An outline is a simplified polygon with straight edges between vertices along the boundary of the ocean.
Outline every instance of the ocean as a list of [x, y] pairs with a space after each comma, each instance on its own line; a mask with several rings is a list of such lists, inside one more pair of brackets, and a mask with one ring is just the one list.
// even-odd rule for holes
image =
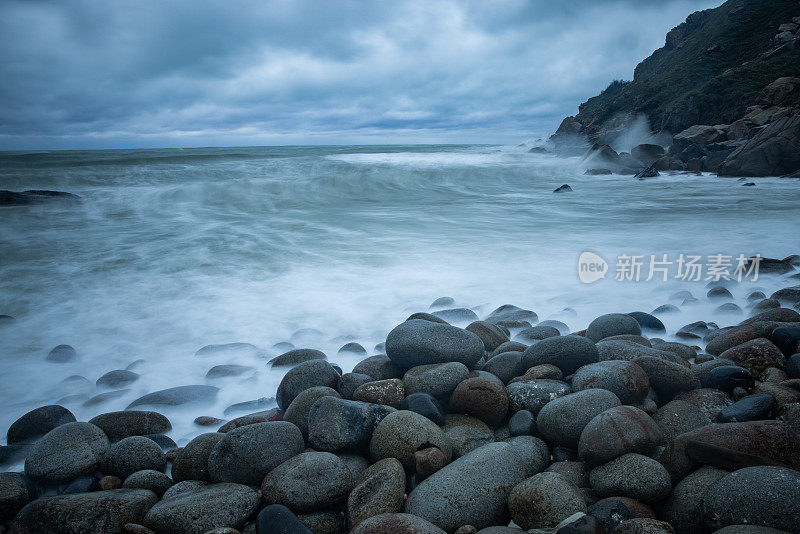
[[[0, 208], [0, 312], [17, 318], [0, 330], [0, 430], [34, 407], [61, 402], [83, 421], [99, 413], [122, 409], [145, 393], [173, 386], [212, 383], [220, 388], [216, 401], [205, 406], [160, 408], [173, 422], [172, 438], [180, 445], [205, 430], [191, 422], [198, 414], [222, 417], [227, 406], [264, 397], [268, 406], [284, 370], [271, 370], [266, 362], [280, 352], [277, 342], [322, 350], [347, 372], [364, 356], [336, 353], [345, 342], [359, 342], [371, 356], [388, 331], [415, 311], [427, 311], [434, 299], [447, 295], [482, 318], [506, 302], [535, 311], [541, 319], [556, 318], [578, 331], [603, 312], [651, 311], [662, 304], [675, 303], [681, 311], [660, 317], [671, 332], [696, 319], [707, 319], [718, 304], [705, 299], [707, 279], [681, 280], [673, 263], [667, 280], [645, 281], [649, 256], [674, 260], [682, 255], [708, 255], [781, 257], [800, 252], [800, 197], [795, 179], [754, 179], [756, 187], [743, 187], [739, 180], [708, 175], [667, 174], [640, 182], [629, 176], [586, 176], [580, 160], [528, 153], [526, 147], [448, 146], [319, 146], [0, 153], [0, 190], [54, 189], [78, 194], [83, 201]], [[99, 376], [143, 359], [134, 370], [142, 376], [122, 391], [85, 404], [97, 394], [112, 391], [94, 385]], [[790, 284], [784, 279], [765, 276], [730, 286], [736, 303], [746, 309], [746, 295], [755, 290], [771, 291]], [[589, 285], [579, 280], [578, 257], [590, 251], [609, 263], [605, 278]], [[200, 359], [194, 353], [206, 344], [253, 343], [259, 352]], [[204, 376], [211, 366], [228, 363], [253, 367], [242, 376], [208, 382]], [[614, 280], [623, 256], [645, 259], [641, 279]], [[74, 346], [79, 358], [69, 363], [48, 363], [45, 355], [59, 343]], [[670, 301], [671, 294], [688, 289], [699, 302]], [[552, 190], [567, 182], [574, 191], [555, 195]], [[719, 324], [735, 324], [745, 317], [720, 317]]]

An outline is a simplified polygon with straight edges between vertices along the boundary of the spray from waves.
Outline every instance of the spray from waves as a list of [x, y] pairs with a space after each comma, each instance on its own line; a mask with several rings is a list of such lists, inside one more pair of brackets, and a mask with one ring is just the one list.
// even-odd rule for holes
[[[198, 159], [181, 151], [139, 151], [135, 156], [92, 152], [56, 156], [88, 164], [37, 166], [35, 159], [28, 169], [0, 161], [0, 177], [5, 187], [63, 189], [83, 196], [80, 206], [41, 205], [0, 211], [0, 311], [18, 319], [0, 338], [0, 372], [9, 379], [0, 392], [1, 428], [35, 406], [62, 401], [81, 419], [124, 407], [143, 394], [176, 385], [211, 383], [221, 388], [216, 400], [208, 405], [164, 409], [176, 427], [171, 436], [180, 443], [205, 430], [191, 423], [196, 415], [225, 416], [226, 408], [237, 403], [273, 396], [282, 373], [265, 365], [280, 341], [322, 350], [347, 372], [360, 358], [337, 352], [346, 341], [359, 342], [371, 355], [390, 329], [415, 311], [424, 311], [435, 298], [446, 295], [483, 317], [496, 307], [509, 302], [582, 329], [594, 316], [610, 311], [650, 311], [683, 288], [702, 298], [705, 285], [678, 282], [627, 284], [606, 280], [587, 287], [576, 279], [578, 254], [591, 249], [612, 262], [619, 254], [738, 253], [783, 256], [796, 251], [800, 242], [785, 226], [796, 217], [796, 206], [785, 201], [795, 184], [765, 180], [757, 195], [733, 182], [708, 176], [667, 176], [641, 183], [617, 176], [584, 177], [577, 161], [527, 153], [524, 148], [448, 147], [303, 147], [234, 149], [247, 156], [227, 158], [233, 149], [206, 149]], [[84, 406], [87, 399], [109, 391], [93, 384], [102, 374], [144, 359], [134, 370], [142, 377], [106, 403]], [[197, 359], [193, 354], [205, 344], [250, 342], [259, 352]], [[713, 313], [713, 305], [702, 301], [664, 319], [670, 330]], [[205, 379], [210, 367], [228, 362], [253, 367], [244, 375], [215, 382]], [[75, 346], [80, 356], [75, 362], [58, 365], [44, 362], [45, 353], [62, 342]], [[738, 303], [757, 286], [769, 293], [780, 282], [766, 279], [732, 288]], [[73, 374], [87, 378], [78, 389], [61, 382]], [[553, 196], [552, 189], [569, 182], [575, 193]], [[114, 165], [91, 164], [105, 158], [118, 160]], [[760, 224], [749, 224], [756, 212]]]

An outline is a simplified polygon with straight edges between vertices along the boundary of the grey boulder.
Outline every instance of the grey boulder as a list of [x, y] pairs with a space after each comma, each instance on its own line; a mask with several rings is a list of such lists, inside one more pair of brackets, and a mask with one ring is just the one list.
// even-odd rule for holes
[[452, 362], [461, 362], [469, 368], [473, 367], [484, 354], [484, 344], [477, 335], [469, 331], [446, 324], [436, 323], [419, 319], [413, 319], [400, 324], [388, 334], [386, 342], [386, 355], [399, 367], [405, 370], [421, 365]]
[[56, 484], [70, 481], [82, 475], [91, 473], [97, 469], [110, 448], [109, 440], [99, 428], [90, 423], [74, 422], [59, 426], [49, 432], [34, 445], [25, 462], [25, 474], [32, 479], [43, 484]]

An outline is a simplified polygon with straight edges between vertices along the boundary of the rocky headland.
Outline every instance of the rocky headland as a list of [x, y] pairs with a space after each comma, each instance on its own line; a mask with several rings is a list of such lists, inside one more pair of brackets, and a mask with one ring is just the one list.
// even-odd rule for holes
[[580, 105], [578, 115], [564, 119], [547, 147], [559, 155], [586, 155], [589, 174], [614, 173], [640, 174], [643, 179], [664, 171], [712, 172], [724, 176], [800, 176], [800, 41], [800, 3], [793, 0], [730, 0], [720, 7], [691, 14], [686, 21], [668, 33], [665, 45], [635, 67], [633, 81], [615, 81], [599, 95]]

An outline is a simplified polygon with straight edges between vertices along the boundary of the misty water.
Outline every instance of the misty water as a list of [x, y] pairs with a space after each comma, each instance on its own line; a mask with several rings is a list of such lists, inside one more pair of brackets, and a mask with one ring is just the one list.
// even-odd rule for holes
[[[191, 423], [198, 414], [222, 417], [226, 406], [273, 395], [284, 370], [270, 370], [266, 360], [280, 353], [272, 345], [289, 341], [297, 347], [320, 348], [347, 372], [362, 356], [336, 354], [347, 341], [360, 342], [371, 355], [390, 329], [415, 311], [426, 311], [435, 298], [448, 295], [483, 318], [501, 304], [511, 303], [537, 312], [540, 319], [558, 318], [577, 331], [602, 312], [647, 311], [669, 302], [681, 307], [681, 313], [661, 316], [671, 333], [687, 322], [712, 319], [718, 302], [706, 301], [706, 281], [615, 282], [614, 267], [618, 255], [751, 254], [780, 258], [800, 251], [798, 195], [795, 180], [755, 179], [756, 187], [744, 187], [736, 179], [680, 174], [639, 181], [629, 176], [584, 176], [582, 161], [528, 153], [526, 148], [487, 146], [355, 146], [63, 152], [0, 155], [0, 190], [53, 189], [80, 194], [82, 202], [0, 208], [0, 312], [18, 320], [0, 328], [0, 425], [2, 432], [21, 414], [40, 405], [62, 402], [82, 421], [102, 412], [122, 409], [145, 393], [180, 385], [211, 383], [221, 388], [214, 404], [157, 408], [173, 421], [172, 437], [180, 444], [206, 430]], [[138, 379], [115, 398], [86, 407], [86, 400], [110, 390], [94, 387], [97, 377], [141, 359]], [[612, 264], [606, 279], [590, 285], [579, 282], [576, 261], [583, 250], [598, 253]], [[746, 295], [757, 288], [769, 292], [791, 284], [787, 279], [762, 276], [759, 280], [730, 286], [737, 303], [746, 309]], [[205, 344], [248, 342], [260, 348], [259, 354], [223, 354], [203, 359], [193, 354]], [[204, 377], [211, 366], [228, 363], [253, 366], [244, 376], [209, 382]], [[80, 358], [60, 364], [45, 361], [48, 351], [60, 343], [74, 346]], [[670, 295], [686, 288], [700, 300], [694, 305], [669, 300]], [[61, 382], [72, 375], [84, 376], [92, 385], [69, 383]], [[719, 324], [737, 324], [744, 316], [718, 317]], [[572, 193], [552, 194], [564, 182], [572, 185]]]

